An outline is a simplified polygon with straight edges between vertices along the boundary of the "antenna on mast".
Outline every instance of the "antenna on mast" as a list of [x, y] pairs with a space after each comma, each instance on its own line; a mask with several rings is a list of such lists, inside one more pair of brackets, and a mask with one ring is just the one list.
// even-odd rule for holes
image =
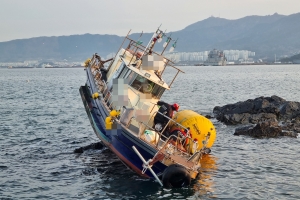
[[148, 50], [148, 54], [151, 54], [152, 52], [152, 50], [156, 42], [156, 41], [160, 42], [162, 37], [163, 37], [164, 33], [164, 32], [160, 30], [160, 28], [161, 24], [157, 29], [155, 33], [154, 33], [145, 49], [142, 54], [141, 57], [144, 55], [147, 50]]

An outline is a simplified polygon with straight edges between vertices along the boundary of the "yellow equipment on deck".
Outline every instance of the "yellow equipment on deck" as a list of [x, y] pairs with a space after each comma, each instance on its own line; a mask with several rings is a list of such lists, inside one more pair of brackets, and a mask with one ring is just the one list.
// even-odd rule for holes
[[88, 67], [88, 66], [91, 61], [91, 59], [89, 58], [84, 62], [84, 66], [87, 67]]
[[114, 119], [120, 115], [120, 111], [118, 110], [113, 110], [109, 113], [111, 114], [107, 117], [106, 117], [105, 121], [106, 129], [109, 130], [113, 129], [113, 125]]
[[99, 97], [99, 93], [97, 92], [96, 92], [92, 94], [92, 98], [95, 99], [97, 99]]
[[[178, 112], [174, 116], [173, 120], [185, 127], [190, 129], [190, 133], [193, 140], [194, 141], [190, 141], [186, 142], [186, 148], [190, 147], [190, 152], [194, 153], [195, 149], [192, 147], [195, 146], [193, 143], [198, 142], [198, 145], [197, 150], [201, 149], [204, 145], [203, 142], [207, 140], [206, 148], [211, 148], [213, 145], [216, 138], [216, 130], [214, 126], [210, 120], [203, 116], [191, 110], [183, 110]], [[169, 125], [170, 129], [170, 133], [171, 132], [176, 129], [180, 129], [184, 130], [182, 128], [171, 121]]]

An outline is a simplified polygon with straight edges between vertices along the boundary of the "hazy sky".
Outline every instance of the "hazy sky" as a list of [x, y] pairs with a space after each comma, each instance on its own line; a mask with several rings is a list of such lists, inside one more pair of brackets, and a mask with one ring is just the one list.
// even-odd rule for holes
[[42, 36], [57, 36], [89, 33], [94, 34], [114, 34], [122, 36], [126, 35], [131, 28], [133, 32], [153, 32], [162, 23], [162, 30], [173, 31], [180, 30], [191, 24], [202, 20], [212, 16], [230, 19], [237, 19], [245, 16], [254, 15], [271, 15], [276, 12], [280, 14], [287, 15], [300, 12], [300, 0], [146, 0], [44, 0], [0, 0], [0, 42], [5, 41]]

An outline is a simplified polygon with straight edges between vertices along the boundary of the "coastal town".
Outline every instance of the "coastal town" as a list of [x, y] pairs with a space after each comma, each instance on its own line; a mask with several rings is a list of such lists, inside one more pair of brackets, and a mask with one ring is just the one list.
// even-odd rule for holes
[[[274, 60], [268, 61], [267, 62], [261, 59], [256, 59], [256, 53], [251, 51], [245, 50], [220, 50], [214, 49], [210, 51], [192, 52], [174, 52], [166, 54], [166, 57], [173, 61], [178, 65], [184, 66], [195, 65], [201, 66], [202, 65], [213, 66], [220, 65], [218, 66], [231, 65], [243, 65], [266, 64], [294, 64], [291, 62], [281, 62], [274, 54]], [[80, 62], [76, 62], [70, 61], [65, 59], [61, 61], [56, 61], [52, 59], [50, 60], [26, 60], [22, 62], [0, 62], [0, 68], [62, 68], [79, 68], [84, 66], [84, 61]], [[114, 56], [114, 53], [110, 53], [105, 57], [108, 59]]]

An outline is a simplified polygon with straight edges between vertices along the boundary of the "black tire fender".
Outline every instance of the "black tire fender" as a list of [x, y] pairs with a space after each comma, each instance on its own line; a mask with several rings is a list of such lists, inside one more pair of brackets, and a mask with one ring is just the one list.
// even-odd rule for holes
[[164, 170], [162, 177], [163, 186], [167, 188], [172, 188], [170, 187], [178, 188], [190, 185], [191, 183], [191, 177], [189, 173], [183, 166], [177, 164], [173, 164], [169, 166]]

